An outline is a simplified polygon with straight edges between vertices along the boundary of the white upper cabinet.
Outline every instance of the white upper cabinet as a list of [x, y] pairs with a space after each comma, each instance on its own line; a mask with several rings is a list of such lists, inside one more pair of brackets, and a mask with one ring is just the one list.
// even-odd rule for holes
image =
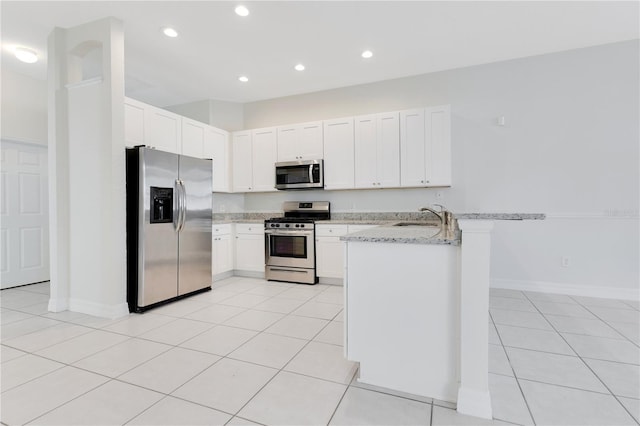
[[209, 126], [205, 130], [204, 153], [204, 158], [211, 158], [213, 161], [213, 192], [231, 192], [230, 177], [230, 158], [229, 133], [221, 129]]
[[451, 153], [451, 120], [450, 105], [444, 106], [425, 108], [426, 132], [425, 130], [426, 144], [426, 156], [428, 167], [427, 177], [431, 186], [451, 186], [452, 182], [451, 169], [452, 160]]
[[252, 131], [252, 172], [253, 184], [250, 190], [256, 192], [260, 191], [262, 192], [275, 191], [275, 169], [274, 165], [277, 160], [276, 128], [266, 128], [262, 129], [257, 129]]
[[345, 119], [328, 120], [323, 122], [324, 128], [324, 167], [325, 189], [349, 189], [354, 188], [354, 119], [350, 117]]
[[181, 122], [182, 117], [178, 115], [162, 109], [150, 106], [150, 108], [145, 109], [145, 144], [160, 150], [180, 154], [181, 152]]
[[233, 192], [262, 192], [275, 191], [275, 169], [274, 165], [277, 159], [276, 128], [265, 128], [233, 133], [233, 159], [232, 163], [233, 183]]
[[376, 118], [375, 114], [355, 117], [354, 129], [355, 133], [355, 149], [354, 153], [355, 161], [355, 188], [373, 188], [377, 187], [377, 159], [378, 155], [377, 148], [377, 138], [378, 140]]
[[144, 119], [144, 112], [147, 105], [145, 104], [129, 98], [125, 98], [125, 146], [130, 147], [138, 145], [145, 145]]
[[418, 186], [451, 186], [451, 134], [450, 107], [447, 105], [422, 109], [400, 111], [401, 159], [401, 186], [413, 187]]
[[181, 146], [181, 154], [198, 158], [204, 158], [205, 132], [208, 125], [182, 116], [182, 121], [181, 125], [182, 129]]
[[243, 131], [239, 132], [234, 132], [232, 138], [232, 158], [233, 192], [249, 192], [252, 188], [252, 160], [251, 137], [251, 131]]
[[399, 113], [393, 112], [355, 117], [355, 188], [384, 188], [400, 186], [400, 146]]
[[285, 126], [277, 127], [277, 148], [278, 154], [277, 161], [313, 160], [323, 158], [323, 129], [322, 122], [310, 122]]
[[401, 186], [409, 187], [424, 186], [428, 184], [426, 180], [425, 153], [425, 124], [424, 109], [400, 111], [401, 165]]

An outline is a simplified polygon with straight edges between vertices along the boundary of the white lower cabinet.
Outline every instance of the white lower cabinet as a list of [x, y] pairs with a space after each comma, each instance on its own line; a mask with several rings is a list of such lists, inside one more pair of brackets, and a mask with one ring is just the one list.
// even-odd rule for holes
[[235, 224], [235, 269], [240, 271], [261, 272], [263, 273], [265, 268], [265, 252], [264, 227], [264, 223], [253, 223], [249, 224]]
[[344, 242], [340, 241], [340, 237], [349, 233], [355, 232], [377, 226], [375, 225], [328, 225], [316, 224], [316, 272], [319, 277], [342, 279], [344, 274]]
[[232, 224], [214, 224], [212, 228], [212, 275], [214, 276], [222, 274], [233, 270], [233, 263], [234, 255], [232, 233]]
[[316, 272], [319, 277], [336, 278], [342, 278], [344, 265], [343, 256], [344, 246], [342, 241], [340, 241], [340, 236], [348, 234], [348, 229], [347, 225], [320, 225], [316, 224]]

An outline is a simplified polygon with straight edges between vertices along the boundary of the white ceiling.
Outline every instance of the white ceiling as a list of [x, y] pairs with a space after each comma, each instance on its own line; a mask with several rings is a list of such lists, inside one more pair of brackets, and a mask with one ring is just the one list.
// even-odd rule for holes
[[[126, 95], [159, 106], [171, 105], [206, 99], [247, 102], [342, 87], [515, 58], [639, 38], [639, 3], [635, 1], [616, 2], [610, 1], [529, 2], [509, 1], [490, 2], [478, 1], [304, 1], [282, 2], [260, 1], [101, 1], [61, 2], [1, 1], [2, 66], [41, 79], [46, 79], [46, 40], [53, 27], [70, 27], [109, 16], [124, 20], [125, 29]], [[33, 66], [19, 63], [9, 51], [15, 45], [29, 46], [39, 53], [41, 61]], [[174, 26], [181, 35], [175, 39], [166, 38], [160, 31], [163, 26]], [[246, 19], [235, 15], [233, 8], [240, 3], [247, 5], [251, 13]], [[375, 56], [367, 61], [359, 56], [364, 49], [371, 49]], [[303, 73], [292, 69], [299, 61], [308, 67]], [[236, 80], [241, 73], [251, 78], [247, 84]]]

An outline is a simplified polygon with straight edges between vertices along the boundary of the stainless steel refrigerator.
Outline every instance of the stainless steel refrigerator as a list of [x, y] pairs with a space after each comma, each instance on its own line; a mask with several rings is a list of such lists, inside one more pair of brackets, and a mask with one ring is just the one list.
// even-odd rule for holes
[[212, 161], [160, 151], [147, 147], [134, 147], [126, 150], [127, 216], [127, 298], [130, 312], [140, 312], [163, 303], [211, 289], [212, 223]]

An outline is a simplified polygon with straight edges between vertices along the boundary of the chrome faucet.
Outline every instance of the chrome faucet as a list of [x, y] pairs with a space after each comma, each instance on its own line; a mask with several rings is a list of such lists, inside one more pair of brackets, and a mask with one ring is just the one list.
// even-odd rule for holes
[[[418, 210], [422, 212], [427, 211], [428, 211], [436, 215], [440, 221], [441, 225], [444, 225], [444, 220], [442, 214], [441, 216], [442, 209], [441, 212], [437, 212], [437, 211], [429, 207], [423, 207]], [[440, 206], [441, 208], [443, 207], [441, 206]]]
[[420, 208], [420, 211], [428, 211], [436, 215], [440, 221], [442, 226], [447, 226], [451, 224], [453, 220], [453, 216], [451, 212], [447, 211], [443, 205], [437, 204], [432, 205], [434, 206], [441, 207], [439, 212], [429, 207], [424, 207]]

